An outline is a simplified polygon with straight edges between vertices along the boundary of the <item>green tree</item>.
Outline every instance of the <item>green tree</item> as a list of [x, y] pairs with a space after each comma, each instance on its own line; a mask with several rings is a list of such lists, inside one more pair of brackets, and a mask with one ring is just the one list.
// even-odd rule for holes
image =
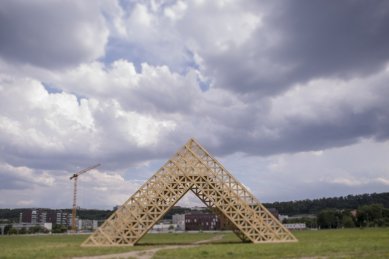
[[341, 219], [341, 213], [333, 209], [327, 209], [322, 211], [318, 214], [317, 221], [320, 228], [336, 228], [340, 227]]
[[370, 204], [372, 205], [368, 205], [360, 206], [357, 211], [357, 222], [358, 226], [363, 227], [371, 227], [384, 226], [386, 221], [384, 217], [384, 214], [386, 214], [386, 210], [384, 208], [382, 204]]
[[343, 214], [342, 217], [342, 226], [346, 228], [350, 228], [355, 227], [355, 224], [353, 219], [351, 215], [347, 214]]

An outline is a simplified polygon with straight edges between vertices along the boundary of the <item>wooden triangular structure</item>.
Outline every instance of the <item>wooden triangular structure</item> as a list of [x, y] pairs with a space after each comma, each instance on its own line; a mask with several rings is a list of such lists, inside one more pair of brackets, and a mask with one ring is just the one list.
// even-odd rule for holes
[[255, 243], [276, 242], [293, 242], [298, 241], [265, 207], [212, 156], [194, 140], [190, 139], [186, 144], [108, 219], [84, 242], [81, 246], [126, 246], [136, 244], [163, 216], [171, 208], [190, 190], [202, 201], [216, 213], [226, 219], [233, 227], [235, 232], [242, 240]]

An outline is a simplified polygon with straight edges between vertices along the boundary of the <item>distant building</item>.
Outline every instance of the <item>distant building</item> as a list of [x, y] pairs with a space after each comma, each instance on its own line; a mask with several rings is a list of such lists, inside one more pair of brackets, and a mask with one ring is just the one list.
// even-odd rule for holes
[[153, 226], [150, 232], [152, 233], [167, 232], [175, 230], [177, 227], [177, 225], [176, 224], [166, 223], [158, 223]]
[[278, 218], [280, 222], [283, 222], [284, 220], [288, 220], [289, 216], [287, 215], [283, 215], [279, 214]]
[[306, 224], [304, 223], [292, 223], [288, 224], [283, 224], [287, 229], [292, 230], [305, 230], [306, 228]]
[[43, 226], [44, 228], [51, 232], [52, 230], [52, 225], [54, 224], [50, 223], [44, 223]]
[[196, 212], [194, 211], [189, 213], [185, 214], [185, 230], [189, 231], [194, 230], [220, 230], [220, 221], [216, 214], [201, 212]]
[[97, 220], [79, 219], [77, 222], [78, 230], [85, 230], [90, 231], [94, 230], [98, 228], [98, 222]]
[[211, 230], [231, 230], [231, 226], [228, 222], [224, 217], [220, 217], [208, 211], [200, 210], [193, 211], [183, 214], [174, 214], [172, 217], [172, 221], [176, 226], [176, 230], [181, 231], [193, 231], [206, 230], [204, 231]]
[[176, 230], [183, 231], [185, 231], [185, 214], [174, 214], [172, 217], [172, 223], [176, 225], [177, 226]]
[[21, 217], [21, 223], [39, 224], [50, 223], [59, 225], [70, 226], [71, 224], [71, 218], [72, 216], [70, 212], [62, 211], [62, 210], [40, 209], [27, 209], [22, 212], [20, 219]]

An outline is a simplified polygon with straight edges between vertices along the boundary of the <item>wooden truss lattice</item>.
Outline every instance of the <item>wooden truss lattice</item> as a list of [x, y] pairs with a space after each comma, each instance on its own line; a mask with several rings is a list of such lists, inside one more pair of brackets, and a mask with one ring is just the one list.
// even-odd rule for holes
[[190, 190], [205, 204], [217, 214], [223, 217], [232, 225], [237, 236], [244, 241], [256, 243], [273, 242], [293, 242], [298, 241], [265, 207], [212, 156], [194, 140], [190, 139], [186, 144], [134, 194], [84, 242], [81, 246], [125, 246], [136, 244], [163, 216], [171, 208]]

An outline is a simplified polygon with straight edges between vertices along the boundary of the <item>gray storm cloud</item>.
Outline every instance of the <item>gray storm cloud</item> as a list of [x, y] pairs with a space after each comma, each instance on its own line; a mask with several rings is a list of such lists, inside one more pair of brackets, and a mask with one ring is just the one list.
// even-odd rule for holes
[[1, 2], [0, 11], [0, 55], [9, 62], [23, 63], [27, 63], [33, 66], [39, 66], [51, 69], [56, 68], [61, 68], [79, 64], [86, 61], [91, 61], [104, 55], [104, 51], [105, 45], [108, 39], [108, 31], [105, 27], [104, 19], [100, 11], [98, 3], [83, 3], [79, 1], [10, 1], [6, 0]]

